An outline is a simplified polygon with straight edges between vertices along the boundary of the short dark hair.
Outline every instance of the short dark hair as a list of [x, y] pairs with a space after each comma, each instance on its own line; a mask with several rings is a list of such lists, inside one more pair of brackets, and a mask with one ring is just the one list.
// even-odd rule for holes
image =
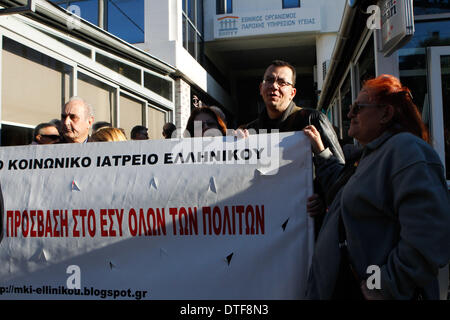
[[39, 131], [44, 128], [51, 127], [53, 127], [57, 129], [58, 131], [58, 127], [55, 124], [51, 123], [40, 123], [34, 128], [33, 135], [33, 141], [37, 143], [36, 136], [39, 135]]
[[131, 136], [131, 139], [134, 139], [138, 133], [145, 130], [146, 131], [148, 131], [148, 128], [144, 126], [140, 125], [137, 125], [132, 128], [130, 136]]
[[289, 63], [285, 61], [281, 60], [273, 60], [270, 64], [268, 68], [266, 70], [271, 66], [280, 67], [286, 67], [290, 68], [293, 74], [292, 78], [292, 82], [293, 86], [295, 86], [296, 80], [296, 71], [294, 67]]
[[168, 122], [164, 124], [163, 129], [163, 135], [166, 139], [170, 139], [172, 137], [172, 133], [176, 130], [176, 126], [172, 123], [170, 122]]

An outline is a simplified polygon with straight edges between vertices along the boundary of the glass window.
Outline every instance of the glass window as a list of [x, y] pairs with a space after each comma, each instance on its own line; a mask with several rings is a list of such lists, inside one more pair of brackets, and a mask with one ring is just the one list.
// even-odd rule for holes
[[99, 53], [97, 51], [96, 56], [96, 61], [110, 69], [122, 75], [139, 84], [141, 84], [141, 70], [137, 68], [131, 66], [127, 64]]
[[18, 126], [3, 124], [1, 126], [1, 146], [7, 146], [26, 145], [31, 144], [33, 137], [33, 128], [29, 128]]
[[197, 16], [197, 21], [196, 26], [197, 24], [197, 29], [199, 30], [202, 35], [203, 33], [203, 1], [198, 1], [197, 4], [197, 13], [196, 18]]
[[120, 95], [120, 128], [124, 129], [128, 139], [131, 139], [131, 131], [134, 126], [139, 125], [143, 125], [143, 120], [144, 104], [142, 101], [129, 97], [125, 95]]
[[98, 0], [92, 0], [70, 1], [66, 0], [62, 1], [56, 1], [52, 0], [51, 2], [53, 2], [66, 9], [76, 14], [78, 12], [80, 13], [80, 17], [98, 26]]
[[348, 132], [350, 125], [350, 121], [347, 115], [350, 109], [350, 106], [352, 102], [351, 81], [350, 73], [348, 74], [345, 80], [340, 89], [341, 95], [341, 111], [342, 127], [341, 125], [342, 133], [341, 131], [342, 136], [343, 144], [347, 144], [353, 142], [352, 138], [348, 136]]
[[195, 14], [196, 0], [187, 0], [187, 13], [188, 17], [191, 21], [195, 21]]
[[147, 72], [145, 72], [144, 75], [144, 87], [158, 94], [171, 101], [173, 101], [173, 84], [172, 82]]
[[78, 91], [77, 95], [81, 97], [91, 104], [94, 110], [94, 116], [95, 122], [100, 121], [105, 121], [113, 124], [116, 123], [114, 115], [115, 98], [117, 89], [104, 83], [85, 74], [79, 72], [77, 86], [78, 84]]
[[450, 180], [450, 55], [441, 56], [441, 69], [442, 99], [444, 127], [445, 151], [446, 180]]
[[165, 120], [165, 113], [161, 111], [151, 107], [149, 107], [148, 110], [148, 119], [147, 117], [149, 137], [151, 139], [161, 139], [163, 138], [162, 133], [162, 129], [166, 121]]
[[375, 68], [374, 49], [374, 45], [373, 38], [370, 38], [358, 60], [357, 65], [357, 69], [359, 80], [359, 88], [355, 88], [358, 93], [360, 89], [365, 81], [371, 78], [375, 78]]
[[188, 23], [187, 22], [187, 18], [183, 15], [182, 19], [182, 23], [183, 39], [183, 46], [186, 50], [188, 49], [187, 34], [187, 27]]
[[44, 30], [39, 30], [42, 32], [56, 40], [73, 49], [88, 57], [91, 57], [91, 51], [90, 49], [73, 42], [63, 38], [51, 33]]
[[1, 96], [2, 102], [1, 117], [2, 121], [18, 123], [34, 126], [42, 122], [47, 122], [53, 119], [60, 118], [61, 111], [61, 107], [69, 98], [71, 94], [70, 83], [72, 72], [72, 67], [6, 37], [3, 37], [2, 64], [2, 79]]
[[144, 43], [144, 0], [108, 0], [107, 11], [107, 31], [121, 38], [130, 43]]
[[183, 47], [199, 62], [203, 61], [203, 57], [202, 59], [204, 41], [203, 40], [203, 5], [202, 0], [184, 0], [182, 4], [186, 4], [188, 13], [184, 10], [182, 18], [183, 38]]
[[300, 7], [300, 0], [282, 0], [282, 7], [283, 9], [288, 8], [295, 8]]
[[450, 45], [450, 20], [438, 20], [440, 21], [415, 22], [415, 32], [413, 38], [402, 48], [413, 48], [435, 46], [445, 46]]
[[422, 119], [427, 126], [430, 127], [430, 114], [427, 78], [427, 63], [426, 48], [417, 48], [415, 49], [399, 49], [399, 62], [400, 80], [402, 84], [410, 89], [413, 95], [413, 102], [415, 103], [422, 115]]
[[450, 12], [450, 4], [449, 0], [415, 0], [413, 1], [414, 9], [414, 15], [437, 14], [442, 13], [446, 13]]
[[196, 33], [194, 28], [189, 24], [188, 31], [188, 52], [195, 58], [197, 57], [196, 52]]
[[216, 14], [222, 14], [231, 13], [233, 12], [232, 7], [232, 0], [216, 0]]
[[[106, 30], [111, 33], [130, 43], [144, 43], [144, 0], [107, 0], [104, 7], [105, 27]], [[78, 14], [82, 18], [98, 26], [98, 15], [99, 13], [98, 0], [88, 0], [76, 1], [60, 0], [58, 1], [51, 1], [56, 4], [73, 13]]]

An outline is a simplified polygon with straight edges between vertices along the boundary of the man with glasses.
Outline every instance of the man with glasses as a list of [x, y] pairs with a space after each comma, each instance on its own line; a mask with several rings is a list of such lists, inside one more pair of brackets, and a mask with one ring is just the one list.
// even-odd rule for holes
[[[270, 132], [274, 129], [279, 130], [279, 132], [298, 131], [302, 130], [308, 125], [314, 125], [320, 133], [325, 147], [330, 149], [340, 162], [344, 163], [344, 156], [336, 134], [331, 124], [323, 113], [318, 110], [296, 106], [293, 100], [296, 94], [295, 82], [296, 78], [296, 71], [294, 67], [287, 62], [280, 60], [273, 60], [265, 72], [263, 79], [259, 87], [261, 95], [266, 107], [260, 114], [258, 118], [248, 124], [240, 127], [248, 129], [250, 133], [264, 129]], [[314, 190], [315, 194], [308, 199], [307, 210], [311, 216], [316, 216], [316, 236], [321, 223], [321, 219], [324, 212], [324, 196], [317, 181], [314, 182]]]
[[55, 124], [49, 123], [41, 123], [36, 126], [33, 132], [33, 139], [32, 143], [33, 145], [40, 144], [52, 144], [57, 143], [60, 141], [60, 137], [58, 129]]
[[257, 131], [264, 129], [268, 132], [276, 128], [279, 132], [296, 131], [301, 131], [308, 125], [314, 125], [319, 131], [324, 141], [325, 147], [329, 147], [335, 156], [344, 164], [344, 156], [335, 131], [326, 116], [318, 110], [296, 106], [293, 100], [296, 94], [295, 82], [296, 76], [296, 71], [294, 67], [287, 62], [279, 60], [274, 60], [265, 71], [263, 79], [260, 85], [260, 93], [264, 102], [266, 107], [260, 114], [258, 118], [243, 127], [247, 129], [253, 129]]

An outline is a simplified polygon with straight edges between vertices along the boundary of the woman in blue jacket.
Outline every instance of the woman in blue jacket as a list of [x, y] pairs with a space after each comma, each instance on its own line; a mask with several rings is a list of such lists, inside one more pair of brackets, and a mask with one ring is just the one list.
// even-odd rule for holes
[[346, 162], [345, 166], [338, 162], [330, 151], [324, 148], [317, 130], [312, 126], [306, 127], [304, 131], [311, 141], [318, 177], [327, 194], [329, 208], [318, 237], [308, 280], [307, 295], [310, 299], [439, 299], [439, 291], [437, 279], [438, 270], [450, 262], [450, 214], [449, 195], [443, 167], [438, 155], [429, 144], [429, 138], [419, 112], [413, 102], [409, 89], [403, 87], [398, 79], [389, 75], [382, 75], [366, 82], [347, 115], [351, 120], [348, 134], [359, 142], [362, 147], [356, 158]]

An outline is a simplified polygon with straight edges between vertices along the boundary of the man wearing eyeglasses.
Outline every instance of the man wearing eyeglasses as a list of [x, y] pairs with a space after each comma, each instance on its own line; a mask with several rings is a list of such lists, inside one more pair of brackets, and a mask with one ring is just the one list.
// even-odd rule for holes
[[[295, 82], [296, 76], [296, 71], [294, 67], [285, 61], [278, 60], [274, 60], [265, 71], [263, 79], [259, 87], [261, 95], [266, 107], [260, 114], [257, 119], [242, 127], [248, 129], [250, 133], [252, 128], [257, 131], [264, 129], [268, 132], [276, 128], [280, 132], [297, 131], [301, 131], [308, 125], [313, 125], [317, 128], [324, 140], [325, 148], [329, 148], [336, 157], [344, 164], [344, 156], [336, 134], [331, 124], [323, 113], [318, 110], [296, 106], [293, 100], [296, 94]], [[317, 181], [314, 182], [314, 194], [308, 199], [307, 210], [310, 215], [316, 218], [316, 237], [320, 226], [324, 211], [324, 196]]]
[[295, 87], [296, 71], [294, 67], [287, 62], [280, 60], [274, 60], [265, 71], [263, 79], [259, 87], [261, 95], [266, 107], [260, 114], [258, 118], [243, 127], [247, 129], [253, 129], [258, 131], [265, 128], [269, 133], [271, 129], [276, 129], [281, 132], [294, 131], [301, 131], [308, 125], [314, 125], [319, 131], [324, 140], [325, 149], [327, 146], [339, 160], [344, 164], [344, 156], [336, 134], [331, 124], [323, 113], [318, 110], [296, 106], [293, 100], [297, 91]]
[[53, 144], [59, 142], [60, 138], [59, 131], [58, 133], [58, 129], [55, 124], [49, 123], [41, 123], [36, 126], [33, 133], [33, 139], [32, 143], [33, 145], [40, 144]]

